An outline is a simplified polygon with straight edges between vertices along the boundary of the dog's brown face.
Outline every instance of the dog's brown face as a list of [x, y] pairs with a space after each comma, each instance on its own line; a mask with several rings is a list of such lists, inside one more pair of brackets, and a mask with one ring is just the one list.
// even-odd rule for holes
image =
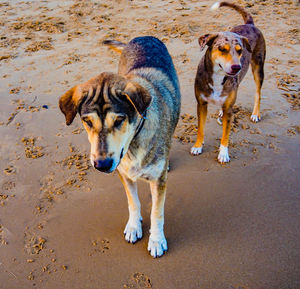
[[90, 80], [71, 89], [62, 96], [59, 101], [60, 109], [65, 115], [67, 125], [70, 125], [78, 112], [85, 128], [87, 132], [89, 141], [91, 145], [91, 162], [94, 167], [102, 172], [111, 173], [117, 168], [122, 158], [127, 152], [129, 145], [135, 134], [139, 114], [142, 115], [151, 102], [151, 98], [147, 91], [141, 86], [118, 75], [110, 73], [103, 73], [98, 76]]
[[233, 76], [239, 73], [241, 69], [241, 61], [240, 61], [244, 48], [251, 52], [251, 48], [249, 44], [248, 39], [239, 35], [235, 33], [229, 32], [223, 32], [216, 34], [207, 34], [199, 38], [199, 42], [201, 49], [204, 49], [205, 45], [209, 46], [211, 50], [211, 57], [213, 64], [218, 66], [222, 68], [225, 73], [230, 76]]

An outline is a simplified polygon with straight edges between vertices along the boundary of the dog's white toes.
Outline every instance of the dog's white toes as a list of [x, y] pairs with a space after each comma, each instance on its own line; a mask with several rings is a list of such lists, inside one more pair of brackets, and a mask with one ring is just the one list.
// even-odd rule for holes
[[192, 147], [190, 151], [191, 154], [194, 155], [200, 155], [202, 153], [203, 147]]
[[252, 114], [251, 117], [251, 121], [255, 123], [259, 122], [261, 119], [259, 116]]
[[218, 161], [221, 163], [226, 163], [230, 161], [230, 158], [228, 152], [228, 147], [222, 146], [221, 144], [219, 153], [218, 157]]
[[222, 124], [223, 110], [221, 109], [220, 108], [217, 120], [217, 122], [219, 125], [223, 125]]
[[148, 244], [148, 250], [151, 256], [155, 258], [162, 256], [164, 253], [164, 252], [168, 250], [166, 238], [164, 236], [159, 240], [153, 240], [150, 235], [149, 241]]
[[219, 115], [219, 118], [222, 118], [223, 116], [223, 110], [221, 108], [219, 111], [218, 117]]
[[141, 239], [143, 234], [142, 229], [142, 224], [141, 220], [136, 221], [138, 222], [130, 222], [129, 220], [125, 228], [124, 233], [125, 239], [126, 241], [134, 244], [136, 242]]

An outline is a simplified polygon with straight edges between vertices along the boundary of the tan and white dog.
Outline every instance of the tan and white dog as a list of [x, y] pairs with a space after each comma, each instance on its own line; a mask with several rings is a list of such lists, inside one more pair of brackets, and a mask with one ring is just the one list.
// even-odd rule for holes
[[134, 243], [143, 237], [141, 207], [138, 196], [137, 187], [137, 179], [143, 179], [150, 183], [152, 198], [151, 224], [148, 250], [153, 257], [161, 257], [167, 249], [167, 243], [164, 233], [164, 206], [166, 190], [167, 172], [172, 136], [179, 118], [181, 97], [177, 75], [171, 58], [164, 44], [156, 38], [148, 36], [135, 38], [127, 44], [111, 40], [105, 41], [104, 44], [108, 45], [121, 53], [118, 74], [103, 72], [96, 77], [67, 91], [59, 100], [60, 109], [65, 114], [67, 126], [71, 124], [78, 112], [86, 130], [91, 147], [91, 160], [93, 167], [102, 172], [109, 173], [117, 170], [126, 192], [128, 200], [129, 214], [129, 219], [124, 231], [125, 239], [129, 242]]
[[204, 140], [204, 129], [206, 120], [208, 103], [212, 103], [217, 105], [221, 108], [220, 112], [220, 116], [223, 127], [223, 133], [219, 150], [218, 161], [223, 164], [230, 161], [228, 150], [230, 128], [231, 126], [232, 108], [236, 100], [238, 87], [247, 72], [250, 62], [256, 86], [256, 91], [253, 112], [250, 119], [254, 122], [258, 122], [261, 119], [260, 112], [261, 87], [264, 79], [264, 65], [266, 50], [265, 40], [260, 30], [255, 26], [251, 15], [238, 5], [226, 2], [218, 2], [212, 6], [212, 10], [223, 6], [232, 8], [241, 14], [244, 20], [245, 24], [234, 27], [230, 32], [223, 32], [203, 35], [199, 39], [199, 44], [202, 51], [207, 45], [208, 47], [205, 54], [199, 64], [195, 81], [195, 96], [197, 100], [198, 128], [197, 141], [191, 149], [191, 155], [198, 155], [202, 153]]

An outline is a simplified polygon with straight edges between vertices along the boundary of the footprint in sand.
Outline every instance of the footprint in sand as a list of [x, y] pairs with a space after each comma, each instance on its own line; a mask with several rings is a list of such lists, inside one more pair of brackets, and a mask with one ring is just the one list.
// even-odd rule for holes
[[142, 273], [137, 272], [133, 274], [128, 282], [124, 286], [125, 289], [138, 289], [153, 288], [152, 285], [151, 281], [149, 277]]

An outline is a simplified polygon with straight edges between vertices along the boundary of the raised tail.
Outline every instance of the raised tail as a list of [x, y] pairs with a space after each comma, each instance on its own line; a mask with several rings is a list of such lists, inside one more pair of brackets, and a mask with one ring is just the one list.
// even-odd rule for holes
[[243, 8], [238, 5], [229, 2], [223, 1], [221, 2], [216, 2], [211, 8], [211, 10], [215, 10], [221, 7], [226, 6], [224, 7], [229, 7], [235, 10], [241, 14], [244, 20], [245, 24], [254, 24], [254, 22], [252, 16]]
[[110, 46], [108, 47], [110, 48], [118, 53], [120, 53], [121, 54], [123, 50], [126, 46], [127, 44], [114, 40], [105, 40], [101, 43], [104, 45]]

